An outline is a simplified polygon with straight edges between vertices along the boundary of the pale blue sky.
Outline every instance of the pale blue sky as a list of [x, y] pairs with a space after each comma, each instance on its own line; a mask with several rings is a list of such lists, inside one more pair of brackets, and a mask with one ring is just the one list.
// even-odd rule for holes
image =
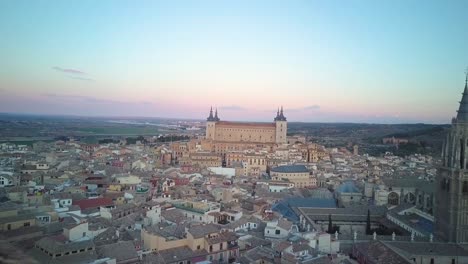
[[271, 120], [277, 106], [284, 105], [289, 120], [302, 121], [404, 122], [448, 123], [456, 111], [464, 84], [464, 72], [468, 64], [468, 1], [189, 1], [40, 1], [2, 0], [0, 6], [0, 112], [13, 112], [55, 114], [182, 117], [205, 118], [210, 105], [219, 107], [222, 119]]

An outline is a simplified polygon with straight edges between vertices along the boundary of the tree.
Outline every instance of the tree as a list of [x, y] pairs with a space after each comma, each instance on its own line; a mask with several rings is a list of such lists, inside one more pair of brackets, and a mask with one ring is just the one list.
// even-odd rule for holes
[[333, 233], [333, 228], [331, 214], [329, 214], [328, 225], [328, 233], [331, 234]]
[[368, 209], [367, 217], [366, 228], [366, 234], [369, 235], [371, 234], [371, 227], [370, 214], [370, 210]]

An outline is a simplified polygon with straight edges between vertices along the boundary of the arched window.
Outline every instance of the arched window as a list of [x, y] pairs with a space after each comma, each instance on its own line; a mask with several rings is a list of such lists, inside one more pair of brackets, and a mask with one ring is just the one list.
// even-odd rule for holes
[[412, 193], [407, 193], [404, 197], [405, 202], [407, 203], [411, 203], [415, 202], [416, 196]]
[[468, 195], [468, 181], [463, 181], [462, 191], [463, 195]]
[[399, 203], [399, 195], [395, 192], [391, 192], [388, 196], [388, 204], [391, 205], [398, 205]]

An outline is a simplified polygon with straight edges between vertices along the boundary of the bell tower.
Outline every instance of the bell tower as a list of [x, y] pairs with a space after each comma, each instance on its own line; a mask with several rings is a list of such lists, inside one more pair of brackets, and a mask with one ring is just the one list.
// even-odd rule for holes
[[468, 139], [468, 70], [467, 70], [464, 90], [456, 118], [452, 118], [452, 125], [443, 145], [442, 154], [442, 164], [438, 171], [436, 178], [435, 207], [434, 218], [435, 216], [435, 235], [440, 239], [454, 243], [468, 243]]

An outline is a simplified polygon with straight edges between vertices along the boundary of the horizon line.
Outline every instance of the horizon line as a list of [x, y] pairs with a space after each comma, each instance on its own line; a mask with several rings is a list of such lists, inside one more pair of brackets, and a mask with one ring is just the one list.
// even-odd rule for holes
[[[174, 120], [189, 121], [193, 121], [206, 122], [206, 119], [200, 119], [177, 117], [168, 117], [146, 116], [118, 116], [98, 115], [94, 116], [90, 115], [66, 114], [55, 114], [33, 113], [11, 112], [0, 112], [0, 116], [12, 115], [21, 116], [49, 117], [61, 117], [84, 118], [98, 119], [107, 118], [126, 119], [130, 118], [141, 119], [147, 118], [151, 119]], [[286, 121], [289, 123], [304, 123], [327, 124], [356, 124], [379, 125], [415, 125], [419, 124], [426, 125], [451, 125], [451, 123], [441, 123], [409, 122], [405, 123], [377, 122], [347, 122], [333, 121], [327, 122], [321, 121]], [[234, 120], [222, 120], [220, 121], [243, 122], [250, 122], [271, 123], [268, 121], [256, 121]]]

